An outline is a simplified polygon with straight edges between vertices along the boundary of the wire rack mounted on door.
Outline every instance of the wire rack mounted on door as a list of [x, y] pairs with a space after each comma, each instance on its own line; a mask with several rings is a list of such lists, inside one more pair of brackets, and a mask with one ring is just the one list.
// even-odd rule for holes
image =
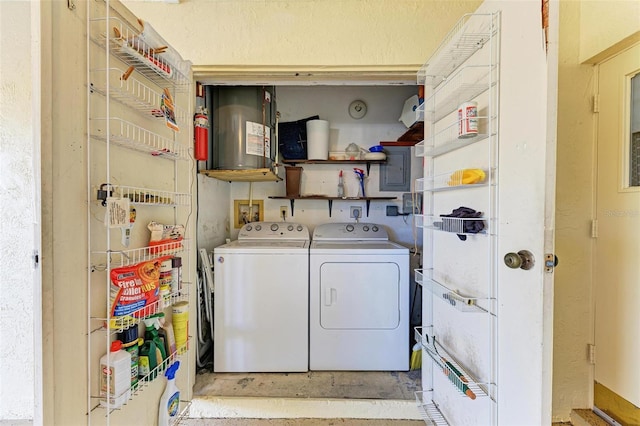
[[415, 395], [426, 421], [437, 425], [458, 424], [497, 424], [497, 376], [496, 372], [497, 318], [496, 270], [497, 260], [497, 185], [498, 113], [500, 13], [466, 14], [453, 28], [433, 55], [418, 72], [418, 85], [425, 85], [425, 99], [416, 112], [425, 122], [425, 139], [416, 145], [416, 155], [424, 158], [424, 178], [416, 181], [416, 188], [423, 193], [424, 212], [416, 217], [416, 225], [423, 230], [424, 251], [423, 268], [416, 271], [416, 281], [423, 286], [423, 326], [416, 330], [416, 342], [421, 344], [423, 356], [423, 391]]
[[[121, 423], [154, 424], [158, 418], [158, 410], [136, 410], [131, 407], [134, 398], [146, 406], [158, 407], [160, 393], [164, 386], [163, 373], [180, 358], [181, 362], [177, 375], [178, 387], [182, 389], [178, 410], [171, 415], [174, 421], [188, 410], [193, 370], [189, 333], [189, 305], [193, 306], [192, 273], [195, 267], [193, 198], [191, 194], [194, 171], [190, 113], [191, 78], [190, 63], [182, 59], [149, 24], [137, 18], [118, 1], [100, 0], [85, 3], [87, 27], [87, 204], [87, 248], [87, 424]], [[115, 361], [124, 360], [126, 372], [118, 371], [123, 365]], [[111, 345], [115, 340], [122, 340], [122, 344]]]

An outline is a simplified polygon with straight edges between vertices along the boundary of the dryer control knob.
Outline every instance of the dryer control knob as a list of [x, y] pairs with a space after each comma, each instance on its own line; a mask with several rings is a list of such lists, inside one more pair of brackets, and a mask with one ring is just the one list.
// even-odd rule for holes
[[304, 229], [302, 225], [298, 225], [296, 229], [300, 232]]
[[274, 232], [278, 230], [279, 228], [278, 224], [275, 224], [275, 223], [270, 226], [271, 231], [275, 231]]
[[287, 230], [291, 232], [291, 231], [295, 230], [294, 229], [293, 225], [288, 225]]
[[261, 231], [262, 228], [261, 225], [256, 225], [255, 229], [257, 230], [255, 231]]
[[346, 226], [346, 231], [351, 232], [355, 231], [354, 230], [354, 226], [350, 224]]
[[252, 226], [251, 225], [247, 225], [245, 229], [247, 230], [245, 231], [250, 231], [252, 230]]
[[364, 227], [363, 225], [363, 230], [364, 232], [368, 232], [369, 231], [369, 227], [365, 225]]
[[379, 230], [379, 228], [378, 227], [374, 225], [372, 228], [373, 232], [378, 232]]

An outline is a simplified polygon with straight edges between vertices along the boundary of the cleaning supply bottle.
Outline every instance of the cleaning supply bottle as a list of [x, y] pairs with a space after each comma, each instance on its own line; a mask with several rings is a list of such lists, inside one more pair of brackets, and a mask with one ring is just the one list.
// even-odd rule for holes
[[158, 365], [158, 354], [159, 352], [155, 343], [153, 340], [147, 340], [140, 346], [138, 364], [139, 381], [140, 380], [152, 381], [157, 375], [157, 371], [155, 371]]
[[175, 338], [173, 327], [171, 323], [164, 317], [160, 319], [161, 326], [161, 330], [163, 330], [165, 335], [165, 345], [166, 353], [168, 357], [175, 353], [177, 348]]
[[364, 184], [364, 177], [365, 175], [364, 170], [358, 168], [354, 168], [354, 171], [357, 176], [359, 183], [358, 199], [359, 198], [365, 198], [366, 196]]
[[167, 354], [164, 346], [164, 342], [161, 338], [159, 334], [159, 330], [161, 327], [160, 318], [164, 317], [164, 313], [159, 313], [151, 316], [143, 320], [145, 324], [145, 341], [153, 341], [159, 350], [158, 365], [167, 357]]
[[157, 330], [161, 327], [159, 319], [165, 314], [156, 314], [143, 320], [145, 324], [145, 340], [140, 350], [139, 361], [139, 376], [148, 380], [152, 380], [156, 378], [157, 374], [156, 368], [161, 365], [166, 358], [166, 350]]
[[119, 339], [111, 342], [110, 353], [104, 355], [100, 360], [100, 369], [101, 373], [100, 386], [100, 405], [106, 407], [113, 409], [121, 407], [131, 397], [131, 354], [122, 348], [122, 343]]
[[131, 354], [131, 386], [137, 385], [139, 374], [139, 359], [138, 326], [137, 324], [125, 330], [118, 334], [118, 338], [122, 341], [122, 348]]
[[159, 405], [158, 426], [169, 426], [173, 424], [179, 414], [180, 392], [175, 383], [175, 375], [181, 362], [177, 361], [166, 370], [165, 375], [167, 379], [166, 387], [160, 399]]
[[343, 172], [344, 171], [340, 170], [338, 183], [337, 190], [337, 197], [343, 198], [344, 196], [345, 198], [344, 191], [343, 176]]

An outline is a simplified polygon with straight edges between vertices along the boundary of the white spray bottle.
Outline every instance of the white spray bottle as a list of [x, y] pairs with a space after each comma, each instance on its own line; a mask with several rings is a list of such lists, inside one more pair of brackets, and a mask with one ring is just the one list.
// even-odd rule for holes
[[179, 411], [180, 401], [180, 392], [175, 383], [175, 375], [181, 362], [177, 361], [164, 372], [167, 379], [166, 387], [160, 399], [159, 406], [158, 426], [172, 426], [180, 413]]

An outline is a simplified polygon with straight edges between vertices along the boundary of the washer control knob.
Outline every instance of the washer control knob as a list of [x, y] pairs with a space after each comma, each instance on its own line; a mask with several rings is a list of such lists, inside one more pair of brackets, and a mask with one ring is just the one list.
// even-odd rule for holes
[[287, 228], [288, 231], [290, 232], [294, 230], [294, 229], [293, 225], [288, 225]]
[[372, 228], [373, 232], [378, 232], [379, 230], [379, 228], [378, 227], [374, 225]]
[[278, 224], [275, 224], [275, 223], [270, 226], [271, 231], [275, 231], [274, 232], [278, 230], [279, 228]]
[[368, 232], [369, 230], [369, 228], [366, 224], [364, 227], [363, 225], [363, 230], [364, 232]]
[[245, 231], [250, 231], [252, 230], [252, 226], [251, 225], [247, 225], [245, 229], [247, 230]]
[[256, 225], [255, 230], [257, 231], [261, 231], [262, 228], [261, 225]]
[[354, 230], [354, 226], [350, 224], [349, 223], [346, 227], [346, 231], [351, 232], [355, 231]]
[[296, 229], [300, 232], [304, 229], [302, 225], [298, 225]]

